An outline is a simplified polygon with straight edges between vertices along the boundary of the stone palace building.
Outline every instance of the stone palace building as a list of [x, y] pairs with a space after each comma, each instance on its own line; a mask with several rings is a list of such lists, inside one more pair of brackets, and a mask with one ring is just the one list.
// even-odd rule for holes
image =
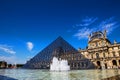
[[120, 64], [120, 44], [115, 41], [112, 43], [110, 42], [106, 35], [106, 31], [103, 32], [99, 31], [98, 32], [94, 32], [91, 34], [90, 34], [88, 38], [89, 38], [88, 43], [88, 47], [85, 48], [87, 49], [79, 49], [77, 50], [73, 47], [66, 41], [61, 37], [59, 37], [44, 49], [40, 52], [34, 57], [28, 61], [27, 62], [23, 67], [24, 68], [30, 68], [35, 69], [48, 68], [49, 70], [52, 59], [54, 56], [60, 59], [63, 59], [68, 60], [68, 65], [70, 65], [70, 68], [73, 69], [104, 69], [115, 68], [119, 68]]
[[120, 43], [117, 43], [115, 40], [114, 43], [111, 43], [107, 37], [106, 35], [106, 31], [103, 32], [99, 31], [97, 32], [95, 32], [89, 35], [88, 47], [87, 49], [81, 50], [79, 48], [79, 52], [82, 54], [88, 59], [95, 65], [95, 68], [104, 68], [102, 69], [116, 68], [120, 67]]

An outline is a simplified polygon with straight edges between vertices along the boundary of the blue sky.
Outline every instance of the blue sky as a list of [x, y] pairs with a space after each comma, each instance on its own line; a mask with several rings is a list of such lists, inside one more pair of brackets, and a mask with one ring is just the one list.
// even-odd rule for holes
[[8, 62], [9, 63], [24, 63], [43, 49], [54, 40], [59, 36], [61, 36], [72, 45], [77, 49], [80, 48], [84, 49], [87, 45], [88, 40], [87, 37], [89, 33], [100, 30], [102, 31], [106, 29], [108, 33], [107, 35], [111, 42], [115, 40], [120, 43], [120, 8], [120, 1], [118, 0], [28, 0], [1, 0], [0, 3], [0, 60], [4, 60]]

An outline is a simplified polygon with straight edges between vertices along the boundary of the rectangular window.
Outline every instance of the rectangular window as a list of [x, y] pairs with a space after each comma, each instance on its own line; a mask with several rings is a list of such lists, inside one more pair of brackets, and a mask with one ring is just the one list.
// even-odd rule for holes
[[96, 53], [96, 57], [98, 60], [99, 56], [99, 53]]
[[119, 48], [120, 50], [120, 45]]
[[113, 57], [115, 57], [115, 52], [113, 52]]
[[93, 54], [91, 54], [91, 58], [93, 59]]
[[119, 55], [120, 57], [120, 51], [118, 51]]
[[105, 57], [105, 53], [103, 53], [103, 57]]
[[118, 48], [119, 47], [114, 47], [114, 50], [117, 50]]
[[114, 50], [114, 47], [112, 47], [112, 50]]

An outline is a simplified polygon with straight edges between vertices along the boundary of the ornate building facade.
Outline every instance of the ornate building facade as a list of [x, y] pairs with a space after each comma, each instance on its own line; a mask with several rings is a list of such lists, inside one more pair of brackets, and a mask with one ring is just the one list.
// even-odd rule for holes
[[59, 59], [63, 59], [68, 60], [68, 65], [70, 65], [70, 68], [73, 69], [104, 69], [115, 68], [119, 68], [120, 66], [120, 44], [115, 41], [113, 45], [109, 40], [106, 35], [106, 31], [103, 32], [99, 31], [97, 32], [95, 32], [89, 35], [88, 46], [86, 49], [79, 49], [77, 50], [73, 47], [66, 41], [61, 37], [59, 37], [44, 49], [40, 52], [34, 57], [28, 61], [27, 62], [23, 67], [26, 68], [32, 68], [36, 69], [41, 68], [49, 68], [52, 61], [53, 57], [57, 57]]
[[95, 32], [89, 35], [89, 38], [88, 45], [87, 49], [81, 50], [79, 48], [79, 52], [92, 62], [94, 64], [95, 68], [104, 69], [115, 68], [119, 68], [120, 66], [120, 43], [117, 43], [115, 40], [113, 44], [110, 42], [106, 35], [106, 31], [103, 32], [99, 31], [97, 32]]

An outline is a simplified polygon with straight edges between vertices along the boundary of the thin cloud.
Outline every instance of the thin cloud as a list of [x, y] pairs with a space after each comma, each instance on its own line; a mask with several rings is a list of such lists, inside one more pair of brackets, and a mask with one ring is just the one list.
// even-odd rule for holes
[[94, 29], [90, 29], [85, 27], [84, 28], [77, 30], [79, 31], [75, 34], [74, 35], [76, 38], [77, 36], [79, 40], [80, 39], [88, 38], [88, 35], [96, 29], [92, 28]]
[[115, 29], [118, 27], [117, 23], [118, 22], [114, 21], [114, 17], [110, 17], [112, 18], [106, 19], [106, 20], [101, 22], [99, 26], [99, 29], [103, 31], [103, 30], [107, 30], [108, 35]]
[[26, 63], [20, 60], [15, 56], [0, 56], [0, 61], [5, 61], [9, 64], [15, 64], [18, 63], [16, 64]]
[[[91, 32], [100, 31], [98, 30], [102, 31], [107, 30], [107, 34], [108, 36], [111, 32], [112, 34], [112, 30], [113, 32], [119, 25], [118, 26], [117, 21], [114, 20], [114, 17], [112, 17], [110, 18], [105, 20], [101, 22], [100, 22], [99, 26], [98, 26], [94, 28], [93, 27], [91, 28], [84, 27], [78, 30], [77, 33], [76, 32], [73, 36], [77, 37], [79, 39], [87, 39], [89, 34], [93, 33]], [[92, 20], [91, 19], [89, 20], [88, 21], [88, 22]], [[83, 20], [86, 21], [87, 23], [87, 20]], [[87, 24], [87, 26], [88, 26], [88, 25]]]
[[76, 26], [86, 27], [94, 23], [98, 18], [96, 17], [97, 18], [91, 17], [86, 17], [85, 20], [84, 18], [80, 24], [76, 24]]
[[12, 46], [4, 45], [0, 45], [0, 50], [6, 53], [11, 54], [15, 54], [16, 53], [12, 48]]
[[34, 46], [35, 45], [31, 42], [27, 42], [26, 45], [27, 43], [27, 48], [29, 51], [33, 51], [32, 50]]

